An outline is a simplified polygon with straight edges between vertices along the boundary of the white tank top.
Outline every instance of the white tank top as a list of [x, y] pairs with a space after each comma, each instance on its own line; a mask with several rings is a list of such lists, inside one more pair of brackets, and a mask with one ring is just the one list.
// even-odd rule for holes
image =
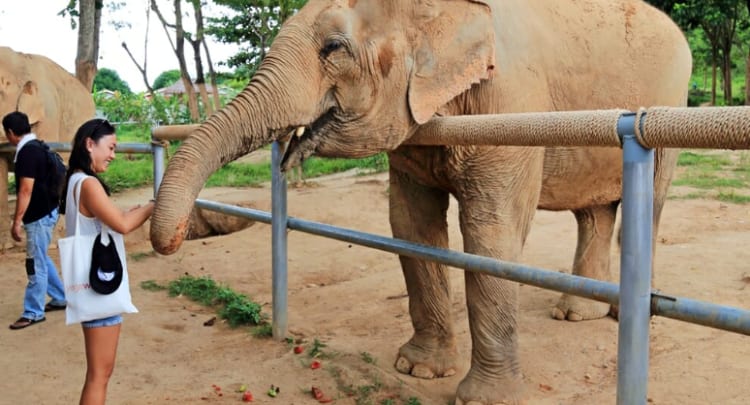
[[88, 217], [81, 213], [79, 204], [80, 196], [80, 191], [83, 181], [90, 178], [95, 180], [92, 181], [97, 181], [95, 177], [89, 176], [82, 172], [77, 172], [70, 176], [66, 198], [65, 228], [66, 236], [71, 236], [75, 234], [76, 220], [76, 216], [80, 216], [79, 222], [81, 235], [95, 235], [101, 232], [101, 222], [97, 219], [92, 217]]

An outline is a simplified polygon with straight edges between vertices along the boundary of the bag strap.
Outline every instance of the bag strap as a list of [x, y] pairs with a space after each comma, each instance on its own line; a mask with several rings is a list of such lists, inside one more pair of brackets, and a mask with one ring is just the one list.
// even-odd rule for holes
[[[81, 213], [80, 212], [80, 195], [83, 181], [91, 176], [81, 176], [74, 185], [74, 200], [76, 207], [76, 229], [75, 234], [77, 237], [80, 233], [80, 221], [79, 217]], [[100, 238], [100, 243], [105, 246], [109, 245], [111, 240], [110, 233], [110, 229], [104, 222], [98, 221], [101, 225]]]
[[80, 236], [80, 196], [82, 185], [83, 180], [85, 180], [88, 176], [82, 176], [77, 179], [73, 186], [74, 188], [74, 197], [76, 222], [75, 227], [75, 236]]

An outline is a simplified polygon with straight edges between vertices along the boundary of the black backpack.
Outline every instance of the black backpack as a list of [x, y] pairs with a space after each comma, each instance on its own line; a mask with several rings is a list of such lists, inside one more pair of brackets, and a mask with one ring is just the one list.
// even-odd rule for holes
[[45, 151], [47, 163], [47, 174], [44, 180], [46, 189], [50, 202], [54, 201], [58, 205], [62, 196], [62, 191], [64, 186], [67, 169], [61, 156], [57, 152], [50, 149], [48, 145], [41, 140], [37, 139], [29, 142], [29, 144], [34, 144]]

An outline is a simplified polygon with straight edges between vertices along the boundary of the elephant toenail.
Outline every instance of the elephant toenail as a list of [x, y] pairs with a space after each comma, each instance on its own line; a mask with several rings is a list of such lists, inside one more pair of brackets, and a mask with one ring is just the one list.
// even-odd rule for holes
[[435, 378], [435, 373], [428, 367], [424, 365], [418, 364], [413, 367], [411, 371], [411, 375], [418, 378], [431, 379]]
[[400, 356], [397, 361], [395, 365], [395, 368], [400, 372], [406, 374], [410, 374], [412, 369], [412, 364], [409, 360], [404, 357]]

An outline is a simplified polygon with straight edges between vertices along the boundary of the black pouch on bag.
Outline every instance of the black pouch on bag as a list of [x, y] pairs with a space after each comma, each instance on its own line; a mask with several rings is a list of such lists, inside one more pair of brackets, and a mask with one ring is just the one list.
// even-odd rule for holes
[[110, 294], [116, 291], [119, 287], [122, 281], [123, 273], [123, 267], [117, 251], [113, 237], [109, 234], [109, 242], [106, 246], [101, 243], [101, 232], [95, 239], [92, 249], [92, 256], [89, 280], [92, 289], [99, 294]]

